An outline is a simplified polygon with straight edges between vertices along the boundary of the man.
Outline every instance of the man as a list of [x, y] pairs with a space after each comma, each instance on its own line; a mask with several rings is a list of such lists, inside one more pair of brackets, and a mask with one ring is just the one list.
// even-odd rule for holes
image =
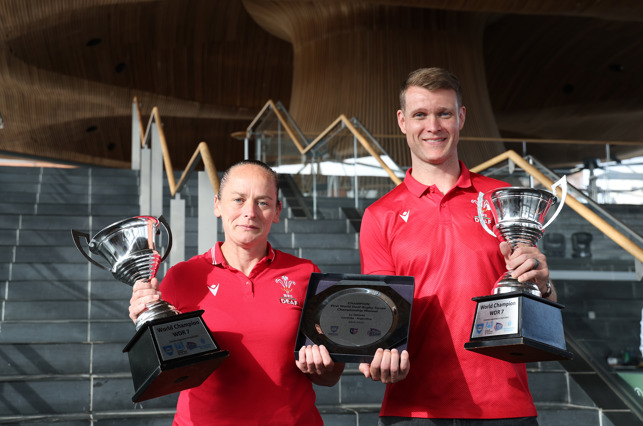
[[181, 392], [173, 425], [322, 425], [322, 419], [315, 406], [315, 395], [311, 383], [332, 387], [339, 379], [345, 364], [334, 363], [324, 346], [301, 347], [298, 360], [293, 357], [294, 344], [310, 274], [320, 270], [312, 262], [273, 249], [267, 240], [271, 225], [278, 222], [281, 206], [278, 196], [278, 180], [275, 172], [262, 162], [247, 160], [233, 166], [224, 173], [214, 205], [215, 215], [221, 219], [226, 240], [217, 243], [207, 252], [169, 268], [159, 288], [157, 279], [136, 282], [130, 304], [130, 318], [135, 321], [148, 303], [162, 298], [182, 312], [204, 309], [203, 318], [221, 347], [231, 354], [200, 386]]
[[534, 281], [549, 300], [556, 301], [556, 292], [551, 285], [545, 256], [535, 247], [520, 247], [513, 251], [507, 242], [499, 245], [480, 225], [477, 210], [478, 193], [509, 185], [503, 182], [471, 173], [458, 158], [457, 149], [460, 130], [464, 127], [466, 113], [458, 79], [443, 68], [430, 68], [413, 71], [403, 85], [400, 95], [400, 109], [397, 113], [399, 127], [405, 135], [411, 152], [412, 166], [402, 183], [367, 209], [363, 218], [360, 235], [362, 274], [414, 275], [416, 284], [407, 354], [382, 353], [369, 364], [360, 364], [360, 370], [368, 377], [388, 383], [380, 414], [380, 424], [439, 425], [537, 425], [536, 412], [528, 387], [525, 365], [510, 363], [465, 350], [464, 345], [469, 339], [475, 307], [472, 297], [489, 295], [497, 278], [509, 268], [519, 281]]

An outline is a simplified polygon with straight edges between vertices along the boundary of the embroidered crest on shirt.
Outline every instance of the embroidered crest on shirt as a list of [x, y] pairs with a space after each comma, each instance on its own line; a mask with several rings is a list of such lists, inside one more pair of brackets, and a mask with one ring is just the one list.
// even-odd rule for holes
[[216, 284], [208, 285], [208, 287], [213, 296], [216, 296], [218, 292], [220, 284], [218, 283]]
[[481, 208], [483, 217], [479, 217], [477, 213], [477, 209], [478, 199], [472, 199], [470, 203], [476, 204], [476, 214], [474, 217], [475, 222], [478, 223], [483, 219], [486, 223], [486, 224], [490, 226], [492, 222], [492, 215], [490, 207], [488, 200], [484, 199], [482, 208]]
[[290, 280], [286, 275], [276, 279], [275, 282], [281, 286], [283, 292], [282, 296], [280, 300], [282, 304], [298, 305], [298, 301], [291, 293], [294, 288], [296, 284], [295, 281]]
[[408, 220], [410, 214], [410, 210], [408, 210], [403, 212], [399, 215], [405, 223], [409, 221]]

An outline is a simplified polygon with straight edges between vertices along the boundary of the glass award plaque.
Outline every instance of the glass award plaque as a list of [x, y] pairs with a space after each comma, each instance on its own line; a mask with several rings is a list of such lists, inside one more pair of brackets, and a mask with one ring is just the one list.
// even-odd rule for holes
[[301, 346], [316, 344], [325, 346], [335, 362], [370, 362], [378, 348], [405, 350], [407, 344], [414, 287], [414, 278], [406, 276], [389, 276], [346, 274], [332, 274], [312, 273], [310, 279], [305, 302], [303, 307], [295, 349], [296, 357]]

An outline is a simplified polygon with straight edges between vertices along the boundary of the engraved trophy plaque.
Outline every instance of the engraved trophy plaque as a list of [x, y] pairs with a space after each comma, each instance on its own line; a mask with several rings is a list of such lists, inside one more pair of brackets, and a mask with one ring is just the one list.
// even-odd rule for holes
[[[477, 303], [476, 310], [469, 342], [464, 345], [465, 349], [514, 363], [571, 359], [573, 355], [566, 350], [561, 310], [564, 306], [542, 297], [537, 285], [532, 282], [520, 282], [511, 277], [511, 271], [507, 271], [496, 282], [492, 295], [473, 298]], [[514, 249], [520, 245], [535, 246], [544, 233], [544, 229], [552, 223], [562, 209], [567, 193], [567, 183], [565, 176], [553, 184], [550, 191], [525, 187], [506, 187], [479, 194], [477, 206], [480, 222], [485, 230], [502, 241], [508, 242]], [[553, 216], [544, 224], [548, 210], [557, 199], [556, 194], [556, 187], [561, 187], [562, 196], [557, 209]], [[495, 223], [492, 231], [487, 225], [483, 212], [483, 206], [488, 206]]]
[[414, 278], [407, 276], [389, 276], [329, 273], [313, 273], [310, 278], [305, 302], [303, 307], [295, 349], [295, 357], [302, 346], [311, 344], [324, 345], [328, 350], [333, 360], [337, 362], [371, 362], [377, 348], [405, 350], [407, 345], [414, 288]]
[[[165, 301], [161, 300], [147, 305], [146, 310], [139, 315], [136, 322], [136, 333], [123, 349], [128, 355], [135, 391], [131, 401], [138, 402], [169, 394], [200, 385], [220, 364], [228, 356], [228, 352], [219, 348], [201, 317], [204, 310], [182, 313]], [[171, 248], [172, 236], [169, 226], [163, 217], [139, 216], [117, 222], [103, 229], [92, 238], [86, 233], [72, 230], [72, 237], [77, 249], [94, 265], [110, 271], [116, 279], [133, 287], [138, 280], [150, 280], [155, 277], [161, 262], [165, 260]], [[160, 234], [161, 226], [165, 229], [168, 241], [163, 258], [157, 250], [156, 237]], [[90, 252], [104, 260], [108, 267], [88, 255], [81, 245], [81, 239], [85, 240]]]

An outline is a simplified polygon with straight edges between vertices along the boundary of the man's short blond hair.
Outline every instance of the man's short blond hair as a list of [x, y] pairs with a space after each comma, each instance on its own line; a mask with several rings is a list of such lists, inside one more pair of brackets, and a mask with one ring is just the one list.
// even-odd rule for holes
[[424, 88], [430, 91], [434, 91], [442, 89], [450, 89], [455, 91], [457, 99], [457, 107], [462, 107], [462, 91], [459, 79], [452, 73], [445, 69], [436, 67], [430, 68], [420, 68], [410, 73], [407, 78], [402, 84], [399, 96], [401, 110], [405, 111], [406, 102], [405, 99], [407, 88], [414, 86]]

